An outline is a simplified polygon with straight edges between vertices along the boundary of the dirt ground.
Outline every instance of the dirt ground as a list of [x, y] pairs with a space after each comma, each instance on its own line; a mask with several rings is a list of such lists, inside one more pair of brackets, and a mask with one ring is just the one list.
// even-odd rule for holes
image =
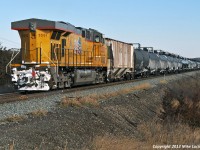
[[163, 85], [156, 86], [158, 87], [148, 89], [135, 93], [131, 93], [110, 98], [106, 100], [102, 100], [98, 106], [94, 106], [74, 107], [71, 106], [67, 107], [58, 107], [54, 112], [50, 112], [45, 116], [41, 115], [36, 117], [30, 116], [22, 121], [9, 123], [4, 124], [0, 125], [0, 149], [14, 148], [15, 150], [44, 149], [63, 149], [67, 150], [88, 149], [101, 149], [101, 147], [94, 144], [95, 139], [99, 139], [99, 137], [111, 137], [109, 136], [118, 137], [125, 137], [128, 139], [134, 138], [138, 138], [142, 135], [137, 131], [137, 126], [144, 121], [148, 121], [157, 116], [162, 102], [162, 97], [164, 93]]

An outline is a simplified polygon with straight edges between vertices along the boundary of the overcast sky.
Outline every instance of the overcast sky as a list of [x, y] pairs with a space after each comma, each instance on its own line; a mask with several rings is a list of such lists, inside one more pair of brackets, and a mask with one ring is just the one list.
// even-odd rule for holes
[[11, 22], [31, 18], [37, 18], [58, 21], [63, 21], [68, 22], [76, 26], [95, 29], [103, 33], [107, 37], [126, 42], [134, 43], [138, 42], [142, 44], [142, 46], [151, 46], [155, 49], [160, 49], [178, 54], [187, 57], [200, 57], [200, 0], [55, 0], [34, 0], [30, 1], [26, 0], [7, 0], [1, 1], [0, 18], [0, 42], [5, 46], [9, 48], [20, 48], [20, 39], [17, 31], [11, 29]]

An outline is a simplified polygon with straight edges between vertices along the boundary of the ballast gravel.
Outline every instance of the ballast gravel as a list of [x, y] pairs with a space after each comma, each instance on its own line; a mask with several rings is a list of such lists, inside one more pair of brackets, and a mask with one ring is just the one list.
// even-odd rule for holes
[[130, 81], [130, 83], [128, 83], [117, 85], [105, 87], [90, 89], [82, 91], [78, 91], [73, 93], [62, 93], [62, 89], [59, 94], [29, 100], [21, 101], [9, 103], [0, 104], [0, 124], [5, 124], [4, 120], [7, 118], [14, 116], [22, 116], [26, 117], [26, 115], [32, 112], [40, 110], [44, 110], [49, 112], [53, 112], [58, 106], [57, 106], [60, 101], [61, 101], [63, 97], [67, 96], [69, 97], [84, 96], [92, 94], [100, 94], [111, 93], [119, 91], [127, 88], [131, 88], [135, 86], [137, 86], [141, 84], [148, 83], [153, 87], [160, 83], [162, 80], [166, 80], [168, 82], [176, 80], [185, 77], [191, 76], [195, 74], [200, 71], [197, 71], [193, 72], [189, 72], [180, 74], [176, 74], [168, 76], [164, 76], [152, 79], [140, 81]]

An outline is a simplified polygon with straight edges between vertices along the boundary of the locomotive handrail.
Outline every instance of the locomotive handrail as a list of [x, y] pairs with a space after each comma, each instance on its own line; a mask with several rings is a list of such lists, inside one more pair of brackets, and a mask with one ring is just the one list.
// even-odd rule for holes
[[41, 51], [44, 53], [42, 54], [46, 54], [45, 55], [52, 63], [52, 64], [56, 66], [56, 65], [50, 58], [44, 51], [42, 51], [42, 43], [41, 45]]
[[58, 73], [58, 61], [59, 63], [57, 55], [55, 51], [57, 49], [59, 49], [59, 47], [55, 47], [54, 50], [54, 55], [56, 56], [57, 62], [56, 68], [57, 66], [56, 70], [56, 73]]
[[[11, 58], [10, 62], [6, 65], [6, 72], [7, 74], [7, 69], [8, 67], [15, 58], [20, 52], [20, 50], [19, 50], [16, 55], [12, 58], [11, 56]], [[13, 54], [12, 55], [13, 57], [14, 51], [13, 49]]]

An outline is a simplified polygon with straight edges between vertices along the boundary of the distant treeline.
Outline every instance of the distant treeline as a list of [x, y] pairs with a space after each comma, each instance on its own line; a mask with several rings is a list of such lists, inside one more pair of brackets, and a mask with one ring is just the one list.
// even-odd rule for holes
[[[14, 54], [13, 53], [13, 50], [9, 49], [6, 49], [8, 48], [2, 46], [0, 42], [0, 85], [3, 84], [7, 83], [10, 79], [9, 80], [9, 75], [6, 74], [6, 66], [10, 61], [12, 56], [13, 54], [14, 55], [18, 52], [16, 51], [15, 50]], [[16, 60], [20, 60], [20, 54], [17, 58], [16, 56]], [[10, 69], [8, 67], [8, 73], [10, 73]]]

